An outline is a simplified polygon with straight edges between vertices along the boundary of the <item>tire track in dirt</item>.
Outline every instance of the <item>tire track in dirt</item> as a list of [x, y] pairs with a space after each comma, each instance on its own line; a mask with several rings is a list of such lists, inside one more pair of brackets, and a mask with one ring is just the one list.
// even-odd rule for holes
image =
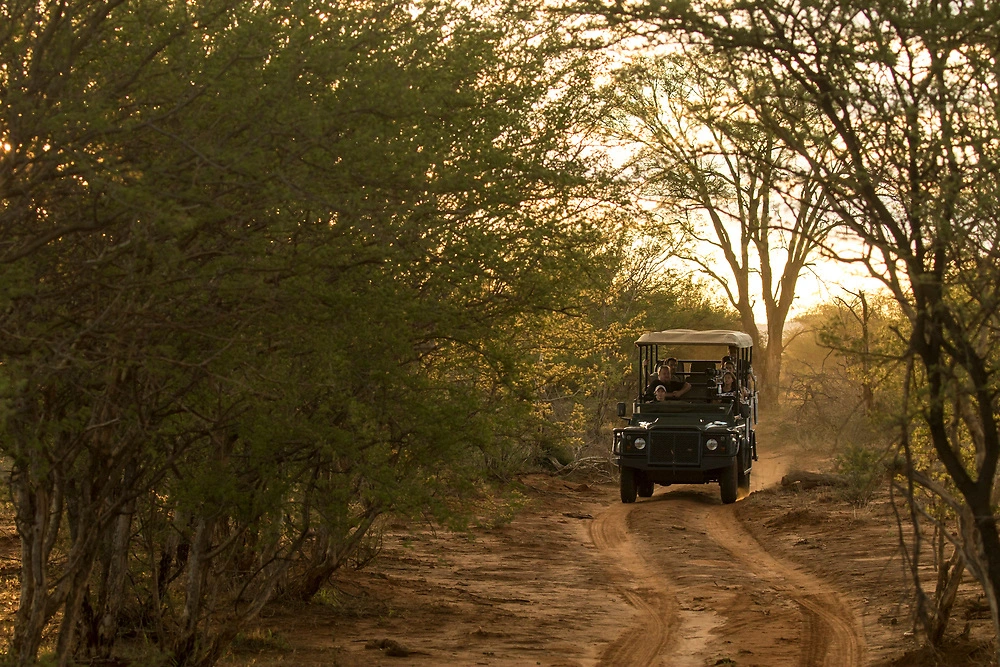
[[[678, 607], [663, 579], [649, 567], [632, 541], [627, 529], [628, 514], [637, 506], [621, 504], [611, 506], [596, 517], [589, 527], [590, 537], [597, 548], [608, 555], [615, 564], [610, 574], [612, 584], [638, 612], [639, 618], [625, 620], [626, 630], [602, 653], [598, 665], [652, 665], [675, 639], [675, 631], [679, 623]], [[641, 588], [636, 582], [645, 582]]]
[[[621, 634], [601, 655], [600, 665], [655, 665], [704, 664], [710, 652], [719, 650], [720, 641], [706, 641], [706, 632], [736, 648], [748, 644], [745, 634], [760, 626], [755, 623], [723, 627], [706, 619], [707, 627], [697, 634], [692, 615], [728, 614], [734, 595], [753, 598], [777, 595], [786, 602], [793, 628], [798, 625], [798, 653], [784, 655], [804, 667], [860, 667], [867, 649], [854, 612], [834, 589], [821, 580], [769, 554], [738, 521], [733, 506], [722, 506], [699, 487], [676, 487], [633, 505], [615, 505], [602, 512], [590, 526], [591, 541], [616, 564], [610, 575], [611, 583], [637, 611], [638, 617], [627, 621]], [[704, 586], [693, 579], [707, 553], [730, 561], [728, 586]], [[646, 526], [644, 535], [627, 524], [631, 513], [634, 526]], [[694, 612], [684, 600], [700, 600]], [[684, 535], [680, 541], [671, 535]], [[661, 529], [671, 527], [669, 535]]]
[[765, 579], [795, 602], [803, 612], [805, 624], [800, 665], [808, 667], [857, 667], [864, 663], [865, 642], [853, 612], [834, 589], [819, 579], [773, 557], [744, 529], [735, 516], [734, 507], [706, 507], [703, 513], [704, 525], [713, 540], [746, 565], [752, 576]]

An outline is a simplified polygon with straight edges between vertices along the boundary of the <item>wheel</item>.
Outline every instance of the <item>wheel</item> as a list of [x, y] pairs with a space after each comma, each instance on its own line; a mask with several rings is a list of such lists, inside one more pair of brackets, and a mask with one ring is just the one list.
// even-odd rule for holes
[[654, 491], [654, 483], [648, 479], [644, 475], [637, 485], [637, 492], [639, 497], [648, 498], [652, 496]]
[[749, 494], [751, 482], [751, 474], [750, 470], [745, 473], [742, 472], [742, 465], [738, 471], [738, 496], [745, 496]]
[[743, 497], [749, 494], [751, 482], [751, 476], [752, 464], [748, 453], [746, 456], [742, 455], [738, 458], [747, 460], [741, 460], [737, 472], [737, 476], [738, 496]]
[[738, 486], [739, 464], [735, 458], [732, 463], [726, 468], [722, 470], [719, 481], [721, 497], [723, 504], [732, 504], [738, 499]]
[[622, 503], [631, 503], [635, 502], [637, 496], [636, 473], [635, 469], [624, 467], [620, 468], [620, 495]]

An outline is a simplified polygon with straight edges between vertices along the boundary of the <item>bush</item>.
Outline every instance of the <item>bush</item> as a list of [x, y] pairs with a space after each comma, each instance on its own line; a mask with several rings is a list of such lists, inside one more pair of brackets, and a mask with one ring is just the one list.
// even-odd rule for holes
[[887, 478], [890, 465], [886, 451], [867, 446], [852, 443], [845, 446], [843, 451], [836, 456], [834, 462], [836, 472], [844, 477], [847, 483], [843, 492], [849, 502], [859, 506], [867, 505], [875, 491]]

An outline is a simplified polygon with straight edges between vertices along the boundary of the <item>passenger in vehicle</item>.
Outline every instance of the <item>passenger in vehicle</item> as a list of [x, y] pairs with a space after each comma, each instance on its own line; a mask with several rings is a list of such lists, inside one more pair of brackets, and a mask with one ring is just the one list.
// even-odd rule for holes
[[735, 375], [736, 369], [735, 358], [731, 356], [727, 355], [722, 358], [722, 371], [732, 371]]
[[723, 374], [719, 388], [720, 395], [726, 395], [733, 396], [737, 395], [739, 388], [738, 388], [736, 376], [733, 372], [727, 370]]
[[676, 374], [677, 359], [673, 357], [668, 358], [657, 362], [657, 372], [650, 373], [647, 379], [647, 386], [651, 384], [659, 383], [659, 369], [665, 365], [670, 366], [671, 374]]
[[658, 381], [658, 377], [659, 369], [662, 365], [666, 364], [666, 360], [657, 360], [655, 368], [657, 370], [651, 373], [647, 376], [646, 384], [646, 388], [653, 384], [655, 390], [655, 385]]
[[661, 384], [662, 385], [657, 385], [654, 391], [654, 398], [655, 402], [667, 402], [667, 391], [665, 386]]
[[726, 370], [723, 374], [719, 387], [719, 396], [731, 396], [737, 398], [741, 401], [746, 401], [747, 397], [747, 391], [739, 386], [735, 373]]
[[669, 399], [675, 399], [680, 398], [691, 389], [691, 385], [680, 377], [674, 374], [674, 369], [678, 361], [674, 358], [670, 358], [660, 365], [655, 377], [648, 384], [643, 394], [644, 400], [649, 401], [655, 400], [655, 390], [657, 386], [662, 385], [666, 391], [666, 397]]

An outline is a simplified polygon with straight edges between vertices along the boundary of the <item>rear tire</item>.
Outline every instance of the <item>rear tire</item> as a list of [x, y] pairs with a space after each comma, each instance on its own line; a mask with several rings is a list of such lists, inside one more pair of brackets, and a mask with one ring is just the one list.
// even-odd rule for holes
[[637, 486], [637, 492], [639, 497], [648, 498], [652, 496], [654, 491], [654, 482], [647, 479], [644, 475]]
[[637, 497], [636, 473], [635, 469], [624, 467], [620, 467], [620, 495], [622, 503], [634, 503]]
[[721, 471], [719, 482], [721, 499], [724, 504], [731, 504], [737, 501], [738, 495], [738, 489], [739, 463], [735, 458], [732, 463], [726, 468]]

